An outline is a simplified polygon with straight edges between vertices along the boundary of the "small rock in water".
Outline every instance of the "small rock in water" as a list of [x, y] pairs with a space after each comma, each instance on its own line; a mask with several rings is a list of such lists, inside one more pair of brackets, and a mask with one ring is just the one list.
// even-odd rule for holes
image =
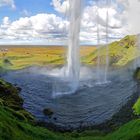
[[20, 93], [22, 89], [22, 88], [16, 86], [16, 88]]
[[47, 108], [43, 110], [44, 115], [51, 117], [54, 113], [51, 109]]
[[56, 122], [57, 118], [56, 117], [53, 118]]

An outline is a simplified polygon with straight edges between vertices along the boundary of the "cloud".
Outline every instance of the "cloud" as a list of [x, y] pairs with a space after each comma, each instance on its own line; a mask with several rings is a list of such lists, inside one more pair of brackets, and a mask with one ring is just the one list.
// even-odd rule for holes
[[20, 39], [25, 40], [40, 39], [38, 38], [47, 39], [52, 39], [55, 37], [63, 34], [66, 28], [65, 27], [68, 23], [67, 21], [63, 21], [62, 18], [55, 16], [57, 15], [51, 14], [45, 14], [41, 13], [43, 14], [38, 14], [34, 16], [21, 18], [18, 20], [11, 22], [10, 22], [8, 17], [4, 17], [2, 25], [0, 27], [1, 31], [0, 38], [2, 37], [4, 39], [13, 39], [17, 40]]
[[6, 26], [10, 24], [10, 22], [9, 17], [4, 17], [3, 20], [3, 25], [7, 25]]
[[69, 0], [52, 0], [51, 4], [57, 12], [65, 14], [66, 13], [69, 11]]
[[30, 16], [30, 12], [25, 9], [21, 11], [21, 14], [24, 16]]
[[[139, 8], [140, 6], [138, 0], [115, 0], [118, 2], [116, 3], [112, 3], [108, 6], [107, 7], [105, 3], [103, 4], [99, 4], [91, 2], [84, 8], [83, 13], [81, 24], [81, 28], [80, 39], [83, 43], [87, 42], [88, 43], [97, 43], [97, 31], [98, 31], [97, 27], [99, 27], [100, 42], [105, 44], [106, 34], [106, 25], [108, 25], [108, 30], [109, 42], [111, 42], [118, 39], [123, 37], [129, 33], [129, 34], [133, 33], [140, 32], [138, 24], [139, 24], [139, 17], [138, 19], [140, 12]], [[25, 10], [21, 12], [23, 12], [25, 17], [19, 18], [18, 20], [12, 21], [7, 17], [4, 17], [3, 20], [2, 24], [0, 26], [0, 38], [2, 39], [19, 40], [48, 40], [51, 42], [58, 42], [60, 41], [62, 43], [67, 40], [69, 24], [69, 22], [65, 19], [61, 17], [54, 14], [51, 14], [43, 13], [32, 16], [28, 16], [28, 11]], [[65, 14], [69, 8], [68, 0], [52, 0], [51, 4], [55, 7], [53, 8], [60, 13]], [[107, 10], [108, 12], [108, 24], [106, 24], [107, 16]]]
[[0, 7], [7, 6], [13, 7], [11, 8], [14, 9], [16, 8], [14, 1], [15, 0], [0, 0]]
[[[101, 6], [96, 4], [91, 3], [90, 5], [86, 7], [83, 14], [81, 30], [81, 40], [87, 42], [92, 42], [97, 43], [97, 32], [99, 29], [100, 40], [101, 43], [105, 43], [106, 35], [106, 30], [108, 26], [108, 30], [109, 42], [111, 42], [120, 38], [124, 36], [125, 35], [121, 33], [125, 33], [123, 26], [123, 20], [121, 19], [121, 15], [114, 6], [115, 5], [110, 5], [108, 8], [105, 4], [104, 7], [102, 4]], [[106, 23], [107, 21], [107, 10], [108, 12], [108, 23]], [[97, 28], [98, 26], [99, 28], [98, 30]]]
[[117, 0], [118, 3], [124, 7], [124, 9], [121, 15], [122, 19], [124, 19], [126, 24], [127, 29], [130, 34], [136, 34], [140, 33], [140, 29], [139, 25], [140, 21], [139, 17], [140, 13], [140, 0]]

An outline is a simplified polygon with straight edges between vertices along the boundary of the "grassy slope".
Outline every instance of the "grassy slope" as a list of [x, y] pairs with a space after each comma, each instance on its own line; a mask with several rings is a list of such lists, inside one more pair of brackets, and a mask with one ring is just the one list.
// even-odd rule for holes
[[[110, 44], [109, 44], [108, 48], [109, 46], [109, 53], [110, 65], [113, 65], [122, 66], [126, 64], [130, 61], [134, 60], [135, 58], [139, 56], [139, 54], [138, 50], [136, 46], [136, 36], [134, 35], [130, 35], [132, 36], [127, 36], [119, 41], [114, 42]], [[105, 63], [106, 53], [106, 46], [105, 48], [104, 46], [100, 48], [100, 52], [97, 50], [87, 56], [83, 57], [83, 62], [87, 64], [96, 64], [98, 56], [99, 53], [100, 55], [100, 59], [101, 57], [100, 61], [101, 63]]]
[[34, 127], [28, 123], [24, 121], [19, 120], [16, 116], [12, 115], [13, 114], [2, 107], [0, 107], [0, 139], [3, 140], [3, 139], [6, 140], [34, 140], [48, 140], [62, 140], [62, 136], [56, 135], [55, 133], [51, 132], [44, 128], [36, 127]]
[[126, 124], [114, 132], [106, 135], [104, 135], [98, 132], [92, 131], [87, 131], [80, 133], [75, 132], [71, 133], [67, 133], [61, 134], [63, 133], [58, 133], [51, 131], [50, 131], [45, 128], [34, 126], [25, 121], [20, 120], [9, 111], [3, 107], [0, 107], [0, 139], [3, 140], [46, 140], [138, 140], [138, 138], [140, 138], [140, 119], [134, 120]]

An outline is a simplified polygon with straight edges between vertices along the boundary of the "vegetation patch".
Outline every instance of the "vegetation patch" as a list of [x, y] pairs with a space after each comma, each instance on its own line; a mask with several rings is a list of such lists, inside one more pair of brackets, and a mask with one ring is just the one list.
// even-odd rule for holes
[[135, 103], [133, 107], [134, 111], [134, 112], [136, 115], [140, 115], [140, 99], [139, 97], [136, 103]]

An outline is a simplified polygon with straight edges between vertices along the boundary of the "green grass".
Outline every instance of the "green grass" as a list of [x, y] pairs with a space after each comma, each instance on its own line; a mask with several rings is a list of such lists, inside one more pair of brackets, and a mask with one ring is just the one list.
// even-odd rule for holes
[[[13, 46], [12, 46], [8, 48], [8, 52], [5, 54], [2, 53], [4, 52], [0, 52], [0, 66], [4, 68], [4, 69], [13, 70], [21, 69], [35, 65], [42, 66], [51, 65], [55, 66], [59, 65], [59, 66], [66, 63], [66, 56], [67, 52], [66, 48], [58, 46], [46, 47], [41, 47], [39, 46], [35, 47], [31, 46], [25, 47], [17, 46], [19, 47]], [[85, 55], [89, 54], [95, 50], [96, 50], [96, 47], [91, 47], [85, 46], [87, 47], [81, 47], [80, 51], [80, 55], [83, 56], [87, 56]], [[7, 46], [2, 46], [5, 47]]]
[[139, 97], [136, 103], [135, 103], [133, 107], [134, 111], [134, 112], [136, 115], [140, 115], [140, 99]]
[[21, 120], [18, 119], [16, 115], [13, 115], [9, 110], [4, 107], [0, 106], [0, 140], [43, 140], [139, 140], [140, 136], [140, 119], [134, 120], [124, 125], [114, 132], [111, 133], [106, 135], [98, 131], [87, 131], [79, 133], [78, 132], [68, 133], [60, 133], [51, 131], [45, 128], [40, 127], [38, 126], [34, 126], [31, 124], [25, 121]]
[[[12, 115], [13, 114], [2, 107], [0, 107], [0, 139], [3, 140], [35, 140], [62, 140], [62, 136], [59, 136], [59, 133], [58, 135], [53, 132], [50, 131], [44, 128], [38, 127], [33, 126], [24, 121], [22, 121], [15, 117], [16, 116]], [[64, 138], [65, 140], [65, 137]]]
[[[129, 36], [127, 36], [119, 41], [116, 41], [108, 45], [108, 50], [109, 50], [108, 54], [109, 54], [110, 65], [120, 66], [124, 66], [125, 65], [129, 62], [140, 56], [140, 52], [137, 48], [136, 43], [137, 36], [133, 35]], [[98, 55], [99, 53], [100, 58], [100, 62], [103, 64], [107, 63], [106, 62], [106, 56], [107, 52], [106, 50], [106, 46], [102, 46], [101, 45], [100, 50], [96, 50], [92, 53], [88, 55], [83, 57], [82, 59], [85, 64], [95, 65], [97, 63]]]

